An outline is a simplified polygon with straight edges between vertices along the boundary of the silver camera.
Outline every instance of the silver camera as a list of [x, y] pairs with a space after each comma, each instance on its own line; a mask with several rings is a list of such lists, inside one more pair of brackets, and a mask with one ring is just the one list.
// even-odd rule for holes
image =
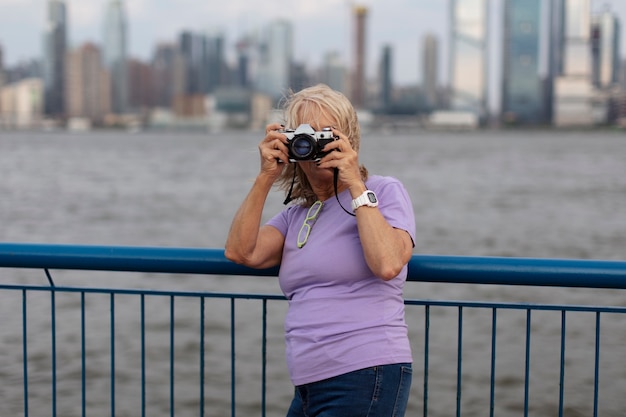
[[320, 131], [316, 131], [308, 124], [300, 124], [297, 129], [287, 129], [281, 132], [286, 136], [288, 141], [287, 146], [288, 148], [289, 162], [310, 161], [318, 161], [329, 152], [322, 151], [325, 145], [337, 139], [333, 134], [331, 128], [324, 128]]

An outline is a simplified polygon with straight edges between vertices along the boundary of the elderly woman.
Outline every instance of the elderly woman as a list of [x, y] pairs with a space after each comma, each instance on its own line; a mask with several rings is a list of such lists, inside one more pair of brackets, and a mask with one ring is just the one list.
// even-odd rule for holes
[[[411, 201], [403, 185], [395, 178], [372, 175], [359, 163], [360, 130], [355, 110], [346, 97], [324, 85], [317, 85], [292, 94], [285, 102], [285, 125], [269, 124], [260, 146], [260, 171], [250, 191], [234, 217], [225, 247], [226, 258], [257, 269], [280, 265], [279, 284], [289, 303], [285, 326], [287, 364], [296, 392], [287, 416], [404, 416], [411, 383], [411, 353], [404, 316], [403, 289], [415, 240], [415, 224]], [[298, 160], [302, 149], [297, 148], [293, 130], [304, 124], [310, 125], [312, 132], [304, 145], [315, 144], [318, 137], [333, 136], [318, 155]], [[260, 224], [263, 208], [269, 192], [275, 184], [288, 191], [287, 201], [295, 201], [264, 224]]]

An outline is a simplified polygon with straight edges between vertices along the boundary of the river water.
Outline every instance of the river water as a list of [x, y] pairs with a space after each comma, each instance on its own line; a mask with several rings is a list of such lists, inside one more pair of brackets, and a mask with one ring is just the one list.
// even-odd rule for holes
[[[536, 131], [414, 132], [364, 132], [360, 159], [372, 173], [395, 176], [404, 182], [413, 200], [417, 229], [416, 254], [600, 259], [623, 260], [626, 256], [626, 133], [614, 131]], [[12, 242], [199, 247], [223, 248], [230, 221], [258, 171], [257, 143], [262, 137], [255, 132], [195, 133], [0, 133], [0, 241]], [[406, 288], [407, 298], [625, 305], [622, 291], [498, 287], [413, 283]], [[146, 274], [113, 274], [52, 271], [56, 285], [112, 286], [202, 291], [280, 293], [275, 279], [243, 277], [192, 277]], [[565, 400], [567, 416], [592, 415], [595, 316], [576, 313], [568, 316]], [[556, 415], [561, 313], [539, 313], [532, 318], [534, 356], [531, 363], [530, 415]], [[496, 416], [523, 415], [524, 338], [526, 311], [502, 313], [497, 320], [504, 333], [499, 342]], [[491, 311], [466, 313], [463, 337], [464, 348], [463, 415], [488, 415], [488, 391]], [[433, 318], [429, 416], [452, 416], [456, 409], [456, 310], [445, 310]], [[58, 407], [64, 416], [80, 415], [80, 364], [77, 358], [80, 299], [75, 295], [57, 294], [59, 377]], [[109, 298], [88, 297], [89, 388], [86, 402], [99, 410], [93, 415], [110, 415], [109, 380]], [[117, 384], [123, 387], [116, 397], [116, 415], [136, 416], [139, 389], [134, 381], [138, 358], [137, 300], [120, 296], [114, 312], [129, 325], [116, 325]], [[619, 316], [602, 322], [603, 338], [600, 416], [621, 416], [626, 405], [626, 330]], [[13, 297], [0, 305], [6, 323], [0, 332], [3, 355], [0, 373], [5, 385], [0, 393], [0, 415], [22, 414], [21, 298]], [[158, 321], [170, 318], [168, 298], [146, 301], [150, 340], [148, 390], [149, 415], [169, 415], [168, 355], [169, 328]], [[218, 329], [227, 333], [211, 346], [207, 386], [207, 415], [223, 416], [230, 413], [229, 321], [229, 304], [215, 302], [208, 306], [207, 338]], [[259, 341], [259, 304], [243, 302], [237, 317], [238, 348], [238, 415], [257, 415], [259, 351], [244, 348]], [[50, 415], [49, 363], [50, 338], [49, 319], [29, 329], [30, 408], [34, 415]], [[282, 334], [283, 302], [270, 308], [268, 415], [282, 416], [292, 393], [284, 365]], [[197, 415], [197, 360], [178, 360], [176, 371], [176, 415]], [[407, 310], [416, 363], [411, 415], [422, 415], [423, 310]], [[46, 283], [42, 271], [0, 271], [1, 282]], [[197, 326], [197, 303], [187, 308], [176, 303], [177, 330]], [[50, 296], [41, 293], [29, 299], [29, 316], [49, 316]], [[197, 340], [183, 336], [175, 342], [179, 357], [197, 355]], [[281, 209], [283, 196], [275, 191], [268, 199], [265, 218]]]

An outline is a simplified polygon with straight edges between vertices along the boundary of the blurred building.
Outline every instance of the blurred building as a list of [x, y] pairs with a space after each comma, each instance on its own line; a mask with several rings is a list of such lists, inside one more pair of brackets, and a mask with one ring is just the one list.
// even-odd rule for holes
[[174, 97], [184, 94], [186, 83], [186, 65], [184, 57], [176, 45], [167, 43], [161, 43], [156, 47], [151, 63], [154, 82], [154, 98], [156, 107], [170, 108], [173, 104]]
[[287, 20], [278, 20], [269, 24], [265, 29], [260, 40], [258, 69], [256, 83], [256, 89], [260, 92], [268, 95], [275, 100], [277, 100], [284, 96], [290, 87], [291, 75], [291, 71], [293, 60], [293, 29], [291, 23]]
[[426, 105], [433, 110], [439, 107], [438, 93], [439, 73], [439, 46], [437, 37], [433, 34], [428, 34], [424, 36], [422, 43], [422, 88], [426, 101]]
[[393, 94], [392, 71], [392, 48], [389, 44], [383, 47], [379, 70], [380, 86], [380, 98], [378, 104], [380, 112], [387, 113], [391, 111], [392, 107]]
[[136, 113], [144, 113], [150, 108], [156, 107], [156, 93], [153, 69], [151, 65], [136, 59], [129, 59], [129, 107]]
[[351, 80], [351, 97], [353, 105], [357, 108], [363, 108], [366, 104], [366, 67], [367, 63], [366, 58], [366, 23], [368, 11], [367, 7], [363, 6], [355, 6], [353, 10], [354, 24], [354, 49], [353, 74]]
[[129, 90], [128, 67], [127, 40], [127, 27], [125, 14], [122, 2], [121, 0], [110, 0], [107, 6], [105, 15], [104, 26], [103, 56], [105, 66], [109, 73], [111, 78], [111, 111], [116, 114], [126, 114], [129, 110]]
[[14, 129], [22, 129], [37, 128], [41, 127], [43, 117], [44, 103], [44, 87], [43, 80], [39, 78], [31, 78], [18, 81], [18, 82], [6, 85], [0, 89], [0, 108], [2, 111], [0, 114], [0, 126], [5, 128]]
[[178, 49], [180, 52], [184, 62], [185, 83], [184, 85], [183, 94], [191, 95], [200, 93], [199, 77], [200, 69], [200, 52], [201, 44], [200, 40], [195, 34], [190, 31], [184, 31], [179, 34], [178, 41]]
[[234, 85], [241, 87], [248, 88], [252, 86], [251, 79], [251, 56], [253, 48], [253, 42], [247, 37], [245, 37], [236, 42], [237, 62], [235, 70]]
[[111, 110], [110, 81], [109, 75], [104, 67], [99, 47], [91, 43], [87, 43], [76, 49], [68, 52], [66, 60], [66, 74], [65, 78], [67, 115], [69, 119], [87, 119], [92, 124], [101, 125], [105, 117]]
[[600, 88], [606, 89], [611, 87], [618, 83], [621, 62], [620, 59], [620, 46], [621, 27], [618, 17], [608, 10], [606, 10], [598, 16], [593, 16], [592, 21], [592, 76], [594, 85]]
[[345, 94], [347, 93], [346, 82], [346, 77], [347, 71], [345, 66], [342, 61], [339, 52], [333, 51], [325, 54], [322, 66], [320, 70], [319, 80], [333, 89], [341, 92]]
[[479, 119], [484, 120], [487, 115], [487, 103], [488, 85], [487, 81], [488, 63], [488, 12], [489, 0], [450, 0], [451, 19], [450, 28], [451, 32], [450, 39], [450, 104], [451, 110], [471, 113]]
[[3, 60], [3, 49], [1, 43], [0, 45], [0, 88], [1, 88], [5, 81], [4, 61]]
[[201, 90], [208, 94], [213, 93], [219, 88], [230, 84], [230, 70], [226, 62], [225, 41], [224, 37], [220, 32], [212, 35], [206, 35], [203, 39], [202, 48], [201, 69], [206, 75], [206, 79], [201, 80]]
[[[3, 51], [1, 43], [0, 46], [0, 91], [6, 82], [6, 78], [4, 68], [3, 55]], [[0, 116], [1, 118], [2, 110], [2, 104], [0, 101]]]
[[289, 88], [294, 91], [299, 91], [306, 87], [311, 86], [311, 80], [308, 73], [306, 69], [306, 65], [302, 63], [298, 63], [294, 62], [291, 66], [290, 71], [290, 75]]
[[542, 4], [541, 0], [506, 0], [504, 5], [503, 68], [501, 107], [502, 114], [505, 122], [520, 124], [539, 124], [547, 121], [546, 104], [540, 71], [542, 43], [541, 16]]
[[67, 50], [67, 32], [66, 5], [64, 0], [49, 0], [47, 3], [47, 19], [43, 38], [44, 43], [43, 75], [45, 94], [45, 100], [44, 111], [46, 115], [57, 117], [63, 116], [65, 110], [64, 95], [65, 57]]
[[5, 84], [9, 84], [28, 78], [44, 78], [43, 61], [35, 59], [30, 59], [21, 61], [9, 67], [5, 67], [4, 71], [5, 79]]
[[621, 23], [617, 16], [606, 7], [601, 14], [592, 17], [592, 80], [594, 85], [598, 90], [597, 95], [608, 101], [606, 119], [608, 123], [626, 126], [626, 90], [621, 86], [622, 64], [620, 56], [621, 42]]
[[553, 124], [560, 127], [571, 126], [590, 126], [598, 121], [597, 108], [596, 104], [602, 105], [602, 99], [596, 96], [592, 81], [591, 17], [590, 0], [564, 0], [562, 4], [564, 20], [563, 33], [563, 67], [562, 74], [555, 79], [553, 106]]
[[206, 96], [202, 94], [182, 94], [174, 97], [173, 99], [172, 110], [177, 117], [184, 118], [202, 118], [206, 117], [207, 113]]
[[184, 93], [191, 95], [212, 93], [218, 88], [228, 83], [228, 68], [225, 61], [224, 40], [223, 35], [219, 34], [210, 35], [188, 31], [183, 31], [179, 36], [178, 47], [184, 62], [185, 68], [185, 82]]

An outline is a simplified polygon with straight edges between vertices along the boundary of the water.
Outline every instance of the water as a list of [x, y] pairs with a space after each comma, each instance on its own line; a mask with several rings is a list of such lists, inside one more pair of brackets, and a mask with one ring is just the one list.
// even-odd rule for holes
[[[371, 132], [363, 134], [361, 159], [372, 173], [396, 176], [403, 181], [413, 200], [418, 232], [415, 253], [457, 255], [600, 259], [623, 260], [626, 244], [626, 137], [623, 132], [488, 131], [455, 133], [427, 132]], [[231, 218], [258, 173], [258, 132], [228, 132], [220, 134], [148, 133], [0, 133], [0, 220], [2, 241], [85, 244], [202, 247], [223, 247]], [[623, 305], [623, 293], [618, 291], [518, 288], [415, 283], [407, 286], [406, 297], [586, 304]], [[53, 274], [57, 285], [120, 286], [199, 290], [279, 293], [277, 283], [271, 279], [86, 273], [58, 271]], [[491, 323], [490, 313], [468, 313], [464, 338], [467, 354], [464, 405], [466, 415], [487, 414], [488, 366], [480, 359]], [[58, 296], [59, 321], [68, 324], [59, 337], [63, 379], [76, 380], [75, 389], [65, 387], [59, 401], [65, 415], [78, 415], [80, 392], [76, 361], [77, 298]], [[452, 415], [456, 400], [450, 386], [456, 367], [456, 332], [437, 331], [432, 335], [435, 347], [444, 354], [433, 359], [430, 415]], [[523, 343], [518, 339], [521, 329], [500, 341], [503, 379], [499, 381], [499, 415], [520, 415], [521, 392], [516, 374], [523, 374]], [[276, 305], [270, 313], [274, 323], [270, 333], [270, 415], [282, 415], [291, 394], [284, 367], [281, 327], [285, 307]], [[19, 323], [10, 322], [0, 334], [5, 359], [0, 374], [15, 386], [0, 395], [0, 414], [7, 415], [20, 407], [10, 401], [20, 396], [21, 342], [11, 331], [19, 331]], [[89, 333], [91, 382], [107, 378], [108, 300], [87, 300], [94, 317], [90, 327], [103, 330]], [[559, 343], [560, 315], [541, 315], [533, 322], [540, 335], [533, 340], [544, 352], [532, 367], [538, 381], [555, 376], [559, 369], [544, 364], [559, 361], [555, 351]], [[592, 320], [574, 315], [567, 324], [572, 340], [567, 359], [573, 363], [593, 363]], [[182, 362], [177, 370], [177, 412], [196, 410], [197, 361]], [[148, 377], [152, 415], [167, 414], [168, 406], [167, 364], [153, 359]], [[588, 415], [592, 397], [576, 388], [589, 382], [588, 364], [568, 372], [568, 415]], [[242, 347], [259, 342], [258, 305], [243, 303], [244, 311], [237, 319], [240, 359], [259, 360]], [[614, 383], [603, 391], [604, 415], [619, 415], [625, 404], [620, 392], [626, 389], [626, 376], [621, 367], [610, 367], [603, 377]], [[168, 329], [157, 323], [168, 318], [169, 302], [166, 298], [148, 302], [156, 349], [166, 349]], [[121, 369], [137, 360], [136, 324], [117, 329], [120, 354]], [[32, 368], [43, 367], [50, 349], [50, 338], [36, 336], [50, 325], [45, 323], [31, 331]], [[211, 360], [210, 368], [216, 379], [229, 381], [228, 340], [214, 348], [225, 355]], [[0, 271], [2, 282], [41, 282], [45, 279], [41, 271]], [[603, 324], [603, 330], [613, 337], [606, 341], [623, 358], [624, 329], [618, 327], [619, 319]], [[421, 397], [421, 330], [412, 333], [417, 370], [413, 390], [415, 399]], [[244, 411], [259, 398], [258, 387], [243, 381], [238, 396]], [[90, 402], [108, 409], [107, 384], [95, 382], [88, 396]], [[229, 402], [227, 382], [207, 387], [207, 398], [215, 404]], [[198, 309], [177, 307], [177, 320], [183, 328], [196, 326]], [[499, 317], [499, 327], [524, 329], [525, 313], [511, 313]], [[456, 311], [443, 312], [432, 329], [456, 329]], [[33, 315], [49, 313], [49, 297], [41, 295], [28, 302]], [[137, 318], [137, 301], [118, 301], [116, 315]], [[136, 415], [138, 392], [132, 400], [118, 399], [118, 415]], [[555, 415], [556, 394], [535, 406], [538, 415]], [[281, 209], [283, 196], [276, 192], [269, 196], [264, 218]], [[228, 317], [228, 305], [216, 303], [210, 307], [208, 317]], [[4, 318], [19, 311], [20, 299], [0, 306]], [[180, 340], [177, 355], [194, 351], [194, 340]], [[421, 329], [422, 316], [418, 313], [407, 317], [413, 329]], [[229, 323], [215, 319], [207, 324], [223, 330]], [[245, 380], [260, 369], [242, 366]], [[193, 391], [185, 389], [185, 379], [192, 380]], [[122, 372], [120, 383], [133, 377]], [[545, 350], [537, 340], [552, 343]]]

